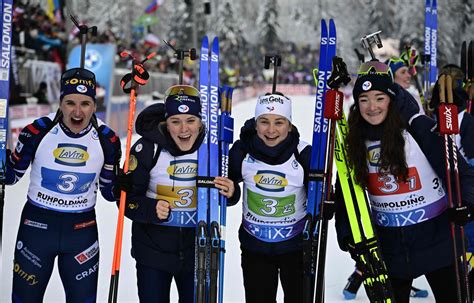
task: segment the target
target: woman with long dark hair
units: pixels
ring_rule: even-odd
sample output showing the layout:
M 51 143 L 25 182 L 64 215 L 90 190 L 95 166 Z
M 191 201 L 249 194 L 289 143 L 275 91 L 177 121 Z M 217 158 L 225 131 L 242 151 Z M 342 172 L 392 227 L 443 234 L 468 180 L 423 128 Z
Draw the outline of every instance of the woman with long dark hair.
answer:
M 469 219 L 471 206 L 470 201 L 474 201 L 474 192 L 472 188 L 474 173 L 463 159 L 459 159 L 459 170 L 461 177 L 463 199 L 469 207 L 449 209 L 445 189 L 445 164 L 442 139 L 435 133 L 436 125 L 432 119 L 418 113 L 417 106 L 412 107 L 413 101 L 401 87 L 394 83 L 388 66 L 377 61 L 373 61 L 362 64 L 353 92 L 355 103 L 351 106 L 348 121 L 349 129 L 346 140 L 346 145 L 349 164 L 354 170 L 356 182 L 367 189 L 375 225 L 384 259 L 397 303 L 408 302 L 413 279 L 425 274 L 437 302 L 453 302 L 456 298 L 456 280 L 450 228 L 450 221 L 460 225 L 465 224 Z M 336 224 L 340 246 L 345 250 L 350 250 L 351 237 L 348 231 L 345 211 L 338 211 Z

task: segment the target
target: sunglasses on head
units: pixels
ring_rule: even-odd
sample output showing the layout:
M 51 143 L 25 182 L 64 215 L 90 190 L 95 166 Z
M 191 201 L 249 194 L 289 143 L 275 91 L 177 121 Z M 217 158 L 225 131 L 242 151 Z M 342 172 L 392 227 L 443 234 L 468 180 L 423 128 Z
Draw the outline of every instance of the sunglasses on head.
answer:
M 364 63 L 360 66 L 358 71 L 358 75 L 378 74 L 385 75 L 387 74 L 391 75 L 391 71 L 388 65 L 385 64 L 379 61 L 369 61 Z
M 200 97 L 200 93 L 199 92 L 195 87 L 187 85 L 174 85 L 176 86 L 172 86 L 166 90 L 165 95 L 165 99 L 171 96 L 180 95 L 185 95 L 195 97 Z
M 73 68 L 68 70 L 67 70 L 63 73 L 61 77 L 61 81 L 74 78 L 74 77 L 78 76 L 83 79 L 87 80 L 91 80 L 95 83 L 96 82 L 95 75 L 94 73 L 86 69 L 80 68 Z

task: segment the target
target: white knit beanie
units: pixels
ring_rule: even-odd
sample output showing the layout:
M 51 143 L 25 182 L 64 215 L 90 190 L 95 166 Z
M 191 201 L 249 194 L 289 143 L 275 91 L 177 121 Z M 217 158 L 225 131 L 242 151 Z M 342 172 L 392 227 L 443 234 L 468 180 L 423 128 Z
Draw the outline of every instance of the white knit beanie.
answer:
M 267 94 L 269 95 L 259 96 L 258 98 L 255 110 L 255 120 L 260 116 L 264 114 L 271 114 L 280 115 L 288 119 L 291 123 L 292 119 L 292 108 L 291 101 L 288 97 L 276 94 Z

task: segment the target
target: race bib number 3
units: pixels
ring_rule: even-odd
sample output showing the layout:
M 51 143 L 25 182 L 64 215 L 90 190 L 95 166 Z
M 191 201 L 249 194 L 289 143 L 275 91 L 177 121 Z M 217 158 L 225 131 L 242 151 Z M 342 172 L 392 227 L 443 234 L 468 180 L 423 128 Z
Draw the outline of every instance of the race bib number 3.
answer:
M 378 196 L 400 194 L 404 194 L 412 192 L 421 189 L 421 183 L 419 175 L 415 167 L 410 167 L 408 171 L 408 178 L 406 182 L 400 180 L 396 180 L 394 176 L 390 174 L 384 175 L 377 173 L 369 173 L 368 190 L 370 194 Z
M 171 208 L 196 208 L 196 194 L 195 187 L 174 187 L 174 191 L 171 186 L 167 186 L 157 185 L 157 193 L 158 193 L 156 198 L 159 200 L 164 200 L 170 203 Z
M 265 195 L 261 195 L 252 191 L 248 189 L 247 192 L 247 196 L 248 208 L 257 215 L 261 216 L 270 217 L 283 217 L 291 215 L 295 213 L 295 194 L 289 196 L 283 197 L 272 197 Z
M 42 187 L 55 192 L 65 194 L 73 195 L 82 194 L 88 191 L 91 185 L 95 179 L 96 175 L 95 173 L 82 173 L 66 171 L 60 171 L 46 168 L 42 167 L 41 170 L 41 174 L 42 178 L 41 185 Z

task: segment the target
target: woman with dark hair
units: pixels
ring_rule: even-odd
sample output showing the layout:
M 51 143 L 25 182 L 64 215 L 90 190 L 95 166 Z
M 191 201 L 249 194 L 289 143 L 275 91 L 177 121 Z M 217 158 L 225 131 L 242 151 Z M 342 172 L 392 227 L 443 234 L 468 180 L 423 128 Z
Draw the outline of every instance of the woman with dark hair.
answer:
M 462 195 L 468 207 L 449 209 L 445 189 L 445 165 L 442 138 L 433 132 L 436 123 L 427 116 L 419 114 L 418 106 L 412 106 L 414 101 L 401 87 L 394 83 L 388 66 L 377 61 L 372 61 L 362 64 L 353 92 L 355 103 L 351 106 L 348 121 L 349 130 L 346 139 L 346 145 L 349 164 L 354 170 L 356 182 L 367 189 L 375 225 L 384 259 L 397 303 L 408 302 L 413 279 L 425 274 L 437 302 L 453 302 L 456 298 L 456 280 L 450 230 L 450 221 L 462 226 L 469 220 L 474 194 L 472 186 L 474 179 L 474 172 L 463 159 L 459 159 L 459 170 L 461 177 Z M 338 211 L 336 215 L 336 225 L 339 243 L 343 250 L 350 250 L 352 239 L 349 230 L 345 211 Z M 343 199 L 339 192 L 336 199 Z M 344 205 L 343 201 L 338 201 L 340 206 Z

